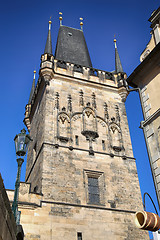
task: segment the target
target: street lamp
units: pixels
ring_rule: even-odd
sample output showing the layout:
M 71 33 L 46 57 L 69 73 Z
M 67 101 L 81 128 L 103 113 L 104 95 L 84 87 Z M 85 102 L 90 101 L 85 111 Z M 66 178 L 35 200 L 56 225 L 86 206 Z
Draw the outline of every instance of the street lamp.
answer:
M 12 206 L 12 210 L 17 224 L 19 224 L 20 218 L 20 212 L 18 210 L 18 202 L 19 190 L 20 182 L 21 168 L 23 161 L 24 163 L 24 158 L 26 154 L 29 142 L 32 140 L 28 134 L 26 134 L 26 130 L 22 128 L 21 133 L 20 133 L 14 137 L 16 153 L 17 158 L 18 168 L 16 181 L 15 186 L 14 198 Z

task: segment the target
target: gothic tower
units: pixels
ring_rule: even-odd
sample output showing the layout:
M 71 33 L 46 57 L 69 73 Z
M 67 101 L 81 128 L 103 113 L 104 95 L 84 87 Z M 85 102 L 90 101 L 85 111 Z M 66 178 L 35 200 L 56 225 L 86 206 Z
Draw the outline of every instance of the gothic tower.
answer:
M 83 32 L 84 31 L 60 25 L 55 54 L 52 53 L 51 29 L 51 22 L 49 22 L 49 29 L 44 54 L 42 54 L 38 81 L 35 87 L 35 76 L 33 81 L 31 93 L 26 109 L 24 121 L 33 140 L 30 144 L 28 152 L 25 183 L 21 183 L 19 206 L 21 213 L 21 223 L 24 229 L 26 239 L 32 240 L 39 239 L 44 240 L 49 239 L 64 240 L 121 240 L 149 239 L 147 233 L 138 230 L 134 225 L 134 213 L 142 208 L 140 191 L 135 161 L 132 150 L 125 107 L 125 101 L 127 96 L 126 83 L 126 75 L 123 71 L 115 40 L 115 59 L 116 63 L 114 72 L 109 72 L 93 68 Z

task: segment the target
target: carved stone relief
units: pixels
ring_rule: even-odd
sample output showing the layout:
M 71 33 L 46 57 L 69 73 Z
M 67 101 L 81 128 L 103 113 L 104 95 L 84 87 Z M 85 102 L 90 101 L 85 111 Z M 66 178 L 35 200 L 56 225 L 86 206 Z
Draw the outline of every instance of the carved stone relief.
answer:
M 92 93 L 92 107 L 96 109 L 96 98 L 95 93 Z
M 68 113 L 61 112 L 58 116 L 58 138 L 63 142 L 68 142 L 70 138 L 70 119 L 68 115 L 66 114 Z
M 79 95 L 80 96 L 79 99 L 79 104 L 80 106 L 84 106 L 83 92 L 84 91 L 80 90 Z
M 111 139 L 111 146 L 116 152 L 120 152 L 122 150 L 121 135 L 121 131 L 119 127 L 115 121 L 115 118 L 112 118 L 110 124 L 109 123 L 109 128 Z
M 92 143 L 95 139 L 99 137 L 98 133 L 97 124 L 97 120 L 95 112 L 92 108 L 88 106 L 90 104 L 87 104 L 87 107 L 83 109 L 82 115 L 83 121 L 83 126 L 82 135 L 84 135 L 85 136 L 87 141 L 89 141 L 89 152 L 92 156 L 94 154 L 93 150 Z
M 72 112 L 72 98 L 70 94 L 68 96 L 68 111 Z
M 84 108 L 80 112 L 74 112 L 74 109 L 72 105 L 72 96 L 69 94 L 67 98 L 67 108 L 63 106 L 62 110 L 57 112 L 57 137 L 60 141 L 65 143 L 69 142 L 72 146 L 72 140 L 81 128 L 81 133 L 86 139 L 89 143 L 89 154 L 93 155 L 94 153 L 92 144 L 98 137 L 102 138 L 98 143 L 102 145 L 108 146 L 104 149 L 112 153 L 119 152 L 124 151 L 123 142 L 121 129 L 120 122 L 120 117 L 118 104 L 114 107 L 109 105 L 105 102 L 103 106 L 104 108 L 104 117 L 100 116 L 97 116 L 96 111 L 96 98 L 94 93 L 92 93 L 91 98 L 91 103 L 87 102 L 86 106 L 84 107 L 84 95 L 82 89 L 79 93 L 79 105 Z M 56 93 L 55 100 L 55 106 L 58 110 L 60 109 L 59 102 L 59 93 Z M 110 119 L 109 115 L 110 109 L 111 109 L 115 116 Z M 98 125 L 100 131 L 98 133 Z
M 56 92 L 55 101 L 55 108 L 58 109 L 59 109 L 59 94 L 60 93 Z
M 109 119 L 108 106 L 106 102 L 104 104 L 104 119 L 108 119 L 107 120 Z

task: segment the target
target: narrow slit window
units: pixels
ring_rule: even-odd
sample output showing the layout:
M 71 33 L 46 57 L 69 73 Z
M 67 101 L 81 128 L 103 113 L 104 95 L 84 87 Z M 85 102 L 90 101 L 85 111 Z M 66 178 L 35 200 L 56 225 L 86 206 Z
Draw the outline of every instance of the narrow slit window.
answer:
M 77 232 L 77 240 L 82 240 L 82 233 L 81 232 Z
M 76 134 L 75 139 L 75 144 L 78 145 L 79 145 L 79 138 Z
M 99 187 L 98 178 L 92 177 L 88 177 L 88 187 L 89 199 L 89 203 L 92 204 L 99 204 L 100 202 L 100 196 Z
M 102 140 L 102 149 L 105 150 L 106 150 L 105 142 L 106 141 Z

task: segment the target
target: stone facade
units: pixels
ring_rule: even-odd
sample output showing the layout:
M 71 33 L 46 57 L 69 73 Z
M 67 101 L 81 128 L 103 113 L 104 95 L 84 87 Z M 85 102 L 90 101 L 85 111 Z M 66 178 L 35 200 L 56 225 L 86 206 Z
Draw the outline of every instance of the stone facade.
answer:
M 142 53 L 140 57 L 140 61 L 142 62 L 150 53 L 160 41 L 160 8 L 156 9 L 158 10 L 153 11 L 153 14 L 152 12 L 150 19 L 149 17 L 149 21 L 151 24 L 151 38 L 149 42 L 146 47 Z
M 148 239 L 147 233 L 137 229 L 134 223 L 134 215 L 137 210 L 142 209 L 141 197 L 135 161 L 133 154 L 125 108 L 125 100 L 128 94 L 125 85 L 126 74 L 122 73 L 115 74 L 91 68 L 80 66 L 55 59 L 50 54 L 44 54 L 42 57 L 41 67 L 38 82 L 33 95 L 31 103 L 27 105 L 26 109 L 25 122 L 30 132 L 30 135 L 33 140 L 30 144 L 28 152 L 26 172 L 26 182 L 21 184 L 20 189 L 19 204 L 19 208 L 21 212 L 21 223 L 24 227 L 25 237 L 26 240 L 44 240 L 49 239 L 64 240 L 80 240 L 85 239 L 90 240 L 121 239 L 125 240 Z M 13 192 L 8 192 L 11 200 L 13 196 Z
M 23 240 L 23 236 L 24 236 L 22 227 L 19 224 L 17 227 L 15 220 L 15 219 L 10 206 L 10 202 L 7 195 L 3 182 L 1 175 L 0 173 L 0 240 Z
M 160 46 L 160 35 L 159 31 L 160 13 L 160 8 L 154 11 L 149 20 L 151 23 L 152 33 L 151 42 L 153 42 L 152 47 L 149 44 L 144 51 L 141 56 L 142 62 L 134 71 L 128 78 L 128 83 L 134 87 L 138 87 L 140 95 L 143 113 L 144 117 L 144 121 L 141 122 L 141 126 L 144 132 L 150 163 L 154 181 L 158 200 L 160 207 L 160 105 L 159 101 L 160 85 L 160 72 L 159 68 Z M 144 52 L 148 51 L 149 45 L 150 47 L 150 51 L 148 55 L 144 58 Z

